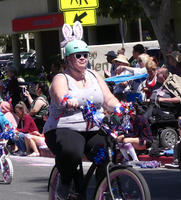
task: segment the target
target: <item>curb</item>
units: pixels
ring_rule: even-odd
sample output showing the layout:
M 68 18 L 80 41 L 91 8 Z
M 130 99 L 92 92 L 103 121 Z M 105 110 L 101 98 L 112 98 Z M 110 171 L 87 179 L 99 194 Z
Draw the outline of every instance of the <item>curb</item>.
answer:
M 173 161 L 173 156 L 164 156 L 156 157 L 152 157 L 148 155 L 139 155 L 138 157 L 140 161 L 151 161 L 155 160 L 159 162 L 163 165 L 170 163 L 174 162 Z M 55 157 L 51 151 L 47 148 L 40 148 L 42 147 L 39 148 L 40 156 L 43 157 L 55 158 Z M 85 161 L 89 161 L 84 157 L 83 160 Z

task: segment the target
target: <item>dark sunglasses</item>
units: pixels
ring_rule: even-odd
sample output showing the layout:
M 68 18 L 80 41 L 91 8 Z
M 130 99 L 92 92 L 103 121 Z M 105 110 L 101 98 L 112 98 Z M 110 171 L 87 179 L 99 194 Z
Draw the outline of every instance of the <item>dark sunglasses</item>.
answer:
M 74 54 L 74 57 L 77 59 L 79 59 L 83 57 L 83 58 L 87 59 L 89 54 L 87 53 L 78 53 Z

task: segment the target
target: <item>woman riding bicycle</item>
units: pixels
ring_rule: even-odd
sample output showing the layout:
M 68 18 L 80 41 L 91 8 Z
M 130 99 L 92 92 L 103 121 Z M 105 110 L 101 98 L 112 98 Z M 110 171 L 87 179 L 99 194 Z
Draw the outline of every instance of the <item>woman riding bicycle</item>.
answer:
M 87 69 L 89 53 L 89 49 L 86 43 L 81 40 L 82 34 L 82 27 L 80 23 L 76 22 L 73 27 L 74 32 L 74 36 L 72 36 L 72 30 L 70 26 L 66 24 L 63 27 L 63 33 L 66 40 L 65 50 L 65 54 L 67 65 L 66 71 L 55 76 L 50 87 L 50 91 L 51 101 L 48 120 L 46 122 L 44 127 L 45 139 L 47 145 L 54 154 L 57 167 L 61 175 L 62 199 L 66 199 L 69 192 L 70 183 L 77 174 L 77 168 L 84 154 L 91 160 L 91 151 L 94 146 L 105 144 L 104 137 L 99 135 L 99 131 L 97 127 L 87 127 L 87 124 L 83 118 L 82 113 L 78 108 L 78 106 L 86 105 L 86 100 L 91 98 L 99 111 L 103 113 L 103 107 L 105 107 L 111 111 L 113 111 L 115 106 L 119 106 L 119 101 L 115 98 L 102 78 L 97 72 Z M 63 102 L 66 101 L 66 106 Z

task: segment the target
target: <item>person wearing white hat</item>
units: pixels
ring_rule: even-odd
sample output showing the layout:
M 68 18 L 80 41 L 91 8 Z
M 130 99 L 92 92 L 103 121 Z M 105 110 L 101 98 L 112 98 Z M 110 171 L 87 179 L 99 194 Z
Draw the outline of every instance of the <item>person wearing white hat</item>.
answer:
M 133 74 L 130 71 L 125 69 L 125 68 L 130 66 L 129 62 L 128 61 L 127 57 L 121 54 L 119 54 L 113 61 L 114 65 L 115 64 L 117 70 L 117 68 L 121 69 L 119 71 L 115 70 L 117 76 L 118 75 L 124 75 Z M 118 84 L 114 87 L 114 91 L 113 92 L 115 96 L 119 99 L 125 99 L 125 95 L 123 93 L 130 90 L 130 87 L 128 83 L 130 82 L 126 81 Z

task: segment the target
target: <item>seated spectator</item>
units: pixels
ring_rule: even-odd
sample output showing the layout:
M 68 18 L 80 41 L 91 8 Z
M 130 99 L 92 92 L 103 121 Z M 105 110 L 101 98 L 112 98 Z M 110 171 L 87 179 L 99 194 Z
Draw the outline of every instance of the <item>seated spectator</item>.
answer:
M 157 90 L 152 91 L 152 94 L 150 98 L 151 100 L 155 100 L 155 96 L 156 97 L 157 103 L 180 103 L 181 101 L 181 87 L 180 89 L 181 81 L 181 77 L 180 77 L 175 74 L 171 74 L 166 67 L 161 67 L 157 72 L 157 82 L 160 83 L 161 87 Z
M 126 92 L 126 91 L 130 90 L 130 88 L 128 83 L 129 83 L 127 80 L 126 82 L 124 82 L 117 84 L 114 88 L 113 92 L 116 97 L 120 100 L 122 99 L 123 100 L 124 98 L 122 93 Z M 112 62 L 115 64 L 116 68 L 116 69 L 120 67 L 129 66 L 129 64 L 128 59 L 123 55 L 122 54 L 118 55 L 115 59 L 114 58 Z M 120 69 L 118 73 L 115 69 L 116 75 L 127 75 L 132 74 L 127 70 L 123 70 L 125 69 L 122 70 L 122 72 Z
M 131 67 L 127 65 L 126 67 L 126 65 L 122 66 L 118 66 L 116 69 L 116 73 L 118 73 L 118 74 L 123 71 L 125 71 L 125 70 L 130 72 L 130 73 L 134 75 L 138 75 L 147 74 L 147 71 L 145 66 L 148 61 L 150 58 L 151 57 L 147 54 L 143 53 L 144 54 L 140 54 L 137 58 L 138 60 L 137 67 Z M 127 93 L 140 93 L 141 95 L 142 93 L 142 101 L 144 98 L 144 92 L 143 95 L 142 92 L 142 84 L 141 86 L 142 82 L 146 79 L 144 77 L 143 79 L 139 79 L 131 81 L 128 82 L 130 83 L 126 83 L 130 85 L 130 91 Z
M 19 117 L 19 121 L 17 129 L 15 131 L 16 135 L 12 138 L 12 140 L 18 147 L 20 152 L 18 152 L 18 155 L 26 155 L 26 151 L 25 140 L 24 141 L 25 134 L 30 134 L 37 135 L 39 136 L 40 134 L 38 129 L 33 119 L 30 115 L 26 113 L 25 108 L 25 104 L 22 102 L 21 102 L 15 106 L 15 111 L 18 117 Z
M 39 136 L 37 135 L 27 134 L 26 133 L 25 138 L 26 149 L 28 156 L 33 157 L 41 156 L 40 155 L 38 148 L 41 147 L 47 147 L 46 142 L 45 144 L 45 139 L 44 134 L 39 134 Z M 31 151 L 31 150 L 33 150 L 32 154 Z
M 130 130 L 128 134 L 124 135 L 121 135 L 117 137 L 118 142 L 127 143 L 131 143 L 136 150 L 144 150 L 150 147 L 151 147 L 152 141 L 152 134 L 149 123 L 148 122 L 146 118 L 145 118 L 141 115 L 132 115 L 131 118 L 132 130 Z
M 130 155 L 134 161 L 137 161 L 138 159 L 136 154 L 134 150 L 145 150 L 151 147 L 153 138 L 149 123 L 148 122 L 146 118 L 145 118 L 141 115 L 131 115 L 131 121 L 132 129 L 127 134 L 118 136 L 117 139 L 117 140 L 119 143 L 119 148 L 123 155 L 126 160 L 129 160 L 129 158 L 127 154 L 128 151 Z
M 36 134 L 37 135 L 31 134 L 26 134 L 25 137 L 26 151 L 27 149 L 28 156 L 32 157 L 36 157 L 40 155 L 39 151 L 38 150 L 39 147 L 47 148 L 47 146 L 45 142 L 45 139 L 44 134 L 40 134 L 35 132 Z M 43 119 L 45 122 L 48 118 L 48 110 L 43 117 Z M 31 150 L 33 150 L 32 154 L 31 152 L 30 154 Z
M 37 96 L 38 96 L 34 101 L 32 98 L 30 94 L 27 90 L 24 93 L 24 94 L 27 98 L 30 105 L 30 110 L 29 115 L 31 115 L 34 119 L 34 120 L 40 131 L 41 132 L 42 132 L 44 124 L 43 116 L 48 109 L 49 107 L 49 103 L 47 98 L 48 94 L 48 85 L 46 83 L 40 82 L 41 83 L 37 83 L 35 90 Z
M 181 77 L 180 77 L 175 74 L 171 74 L 166 67 L 161 67 L 163 68 L 158 69 L 157 74 L 157 82 L 155 86 L 156 89 L 153 90 L 151 95 L 147 102 L 155 102 L 152 104 L 150 104 L 148 108 L 144 114 L 144 115 L 148 120 L 152 115 L 154 111 L 155 116 L 156 115 L 159 114 L 160 116 L 161 111 L 169 111 L 170 106 L 172 110 L 177 107 L 180 106 L 181 98 L 181 87 L 180 89 L 181 81 Z
M 148 74 L 148 76 L 146 80 L 144 81 L 143 82 L 141 86 L 142 87 L 142 91 L 147 95 L 145 95 L 146 99 L 149 99 L 153 90 L 154 90 L 157 82 L 157 65 L 152 59 L 151 57 L 150 59 L 146 64 L 146 66 L 145 64 Z

